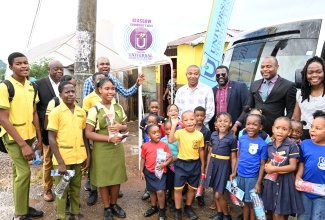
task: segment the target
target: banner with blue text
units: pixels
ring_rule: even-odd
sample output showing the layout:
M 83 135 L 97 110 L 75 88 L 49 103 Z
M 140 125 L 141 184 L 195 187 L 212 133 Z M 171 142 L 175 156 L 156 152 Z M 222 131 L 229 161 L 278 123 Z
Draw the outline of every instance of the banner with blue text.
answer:
M 229 22 L 231 14 L 234 4 L 235 0 L 214 0 L 211 12 L 210 19 L 206 36 L 202 58 L 201 62 L 200 71 L 201 73 L 200 82 L 212 87 L 216 85 L 215 70 L 218 66 L 222 64 L 222 59 L 227 32 Z

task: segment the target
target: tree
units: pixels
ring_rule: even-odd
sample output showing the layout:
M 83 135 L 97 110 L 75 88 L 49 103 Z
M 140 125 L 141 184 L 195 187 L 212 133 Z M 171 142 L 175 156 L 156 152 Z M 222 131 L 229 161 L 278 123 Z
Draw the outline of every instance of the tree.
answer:
M 5 75 L 6 69 L 7 68 L 1 68 L 0 66 L 0 80 L 3 80 Z
M 54 58 L 44 58 L 39 61 L 32 64 L 31 63 L 30 72 L 30 77 L 34 77 L 36 79 L 40 79 L 48 75 L 48 69 L 47 71 L 48 65 L 48 63 Z

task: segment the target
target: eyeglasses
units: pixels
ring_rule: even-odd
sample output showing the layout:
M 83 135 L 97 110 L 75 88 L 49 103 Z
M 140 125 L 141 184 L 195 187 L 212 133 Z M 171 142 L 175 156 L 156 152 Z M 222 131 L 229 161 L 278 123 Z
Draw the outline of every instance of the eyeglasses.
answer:
M 228 74 L 226 73 L 222 73 L 220 74 L 216 74 L 216 78 L 220 78 L 221 76 L 224 77 Z

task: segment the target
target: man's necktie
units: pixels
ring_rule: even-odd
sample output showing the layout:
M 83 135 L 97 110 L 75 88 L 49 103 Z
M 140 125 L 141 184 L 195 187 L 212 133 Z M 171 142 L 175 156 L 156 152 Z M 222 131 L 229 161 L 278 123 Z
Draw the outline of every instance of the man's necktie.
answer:
M 262 93 L 262 99 L 264 103 L 266 99 L 267 99 L 269 86 L 270 80 L 266 80 L 265 83 Z

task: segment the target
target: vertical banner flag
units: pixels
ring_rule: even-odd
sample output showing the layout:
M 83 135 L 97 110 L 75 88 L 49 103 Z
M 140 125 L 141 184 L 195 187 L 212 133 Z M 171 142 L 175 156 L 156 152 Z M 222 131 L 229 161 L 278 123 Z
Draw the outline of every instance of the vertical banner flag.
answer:
M 126 14 L 121 17 L 120 22 L 115 25 L 114 34 L 114 44 L 119 55 L 128 62 L 138 67 L 138 74 L 142 74 L 142 67 L 152 64 L 163 56 L 167 46 L 166 31 L 163 30 L 163 27 L 160 22 L 157 15 L 148 14 L 148 10 L 143 10 L 137 11 L 135 10 Z M 138 91 L 138 114 L 139 128 L 142 117 L 142 86 L 139 86 Z M 140 160 L 142 141 L 142 130 L 139 129 L 139 137 L 138 143 L 139 149 L 139 168 L 140 166 Z
M 214 0 L 211 12 L 210 19 L 206 36 L 203 53 L 202 57 L 200 70 L 201 74 L 200 81 L 201 82 L 211 87 L 215 86 L 216 82 L 215 73 L 216 67 L 222 64 L 222 58 L 224 49 L 224 45 L 226 40 L 227 30 L 231 14 L 235 0 Z

